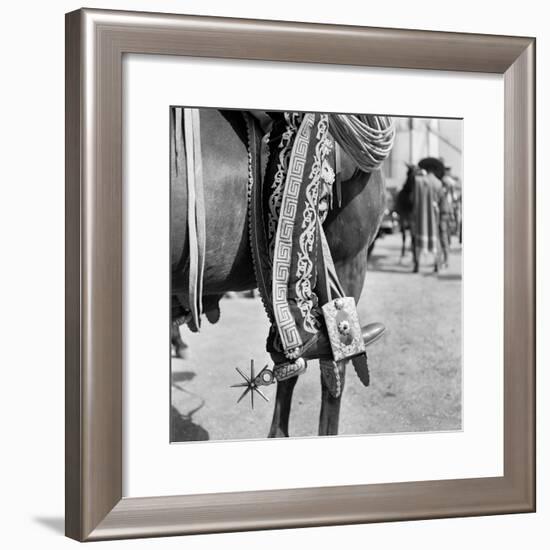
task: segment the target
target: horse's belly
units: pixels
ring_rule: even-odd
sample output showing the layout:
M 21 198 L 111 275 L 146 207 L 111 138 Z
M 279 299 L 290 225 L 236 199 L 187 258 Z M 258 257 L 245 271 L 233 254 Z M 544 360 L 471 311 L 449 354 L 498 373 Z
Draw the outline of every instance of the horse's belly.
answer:
M 247 190 L 248 172 L 246 148 L 225 119 L 217 110 L 201 110 L 201 140 L 203 160 L 203 185 L 204 191 L 206 239 L 203 290 L 204 294 L 219 294 L 232 290 L 243 290 L 254 288 L 255 282 L 248 240 L 247 211 Z M 183 269 L 173 273 L 172 284 L 174 292 L 185 294 L 187 272 Z M 180 206 L 174 205 L 179 211 L 186 206 L 180 198 Z M 174 253 L 171 264 L 174 265 Z
M 225 174 L 223 178 L 213 180 L 214 184 L 205 188 L 206 230 L 206 244 L 204 286 L 205 294 L 215 294 L 232 290 L 243 290 L 253 288 L 255 284 L 248 238 L 247 196 L 246 163 L 244 163 L 244 177 L 240 174 Z

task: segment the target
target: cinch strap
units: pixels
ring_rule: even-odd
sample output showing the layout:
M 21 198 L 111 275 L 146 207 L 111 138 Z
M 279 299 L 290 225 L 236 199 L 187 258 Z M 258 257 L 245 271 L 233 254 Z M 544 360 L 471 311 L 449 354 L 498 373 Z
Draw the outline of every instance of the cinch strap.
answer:
M 202 311 L 202 297 L 205 254 L 205 213 L 203 189 L 203 178 L 200 136 L 200 120 L 199 110 L 184 108 L 184 129 L 187 173 L 188 209 L 189 267 L 189 306 L 195 326 L 199 329 Z

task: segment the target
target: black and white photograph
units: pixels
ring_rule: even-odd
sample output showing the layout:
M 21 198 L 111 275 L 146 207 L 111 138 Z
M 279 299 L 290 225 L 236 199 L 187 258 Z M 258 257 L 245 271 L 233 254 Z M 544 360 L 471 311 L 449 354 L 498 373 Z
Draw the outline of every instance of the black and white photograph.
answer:
M 170 442 L 204 441 L 456 431 L 462 429 L 462 255 L 463 125 L 462 119 L 366 114 L 244 110 L 171 106 L 169 115 L 171 316 L 169 325 L 171 360 Z

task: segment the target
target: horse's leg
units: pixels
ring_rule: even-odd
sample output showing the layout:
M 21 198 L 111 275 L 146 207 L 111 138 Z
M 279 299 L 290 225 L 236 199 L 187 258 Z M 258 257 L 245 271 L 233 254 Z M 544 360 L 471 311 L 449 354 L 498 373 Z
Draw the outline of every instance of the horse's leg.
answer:
M 322 376 L 321 381 L 322 392 L 321 407 L 319 423 L 319 435 L 338 435 L 338 430 L 341 399 L 344 390 L 345 374 L 345 362 L 340 362 L 338 365 L 340 380 L 340 392 L 338 397 L 332 396 Z M 347 296 L 353 296 L 357 304 L 361 294 L 367 271 L 367 265 L 366 250 L 364 249 L 353 258 L 335 265 L 338 277 L 343 288 Z
M 178 323 L 172 321 L 171 326 L 171 343 L 174 349 L 175 355 L 183 359 L 187 359 L 187 353 L 188 345 L 182 340 L 181 336 Z
M 406 249 L 406 229 L 404 224 L 400 224 L 400 226 L 402 237 L 402 244 L 401 255 L 401 259 L 404 258 Z
M 416 240 L 412 230 L 411 231 L 411 244 L 413 255 L 413 272 L 419 272 L 420 251 L 418 249 L 416 244 Z
M 341 390 L 338 397 L 333 397 L 330 393 L 321 375 L 322 396 L 321 409 L 319 423 L 319 429 L 318 434 L 321 436 L 338 434 L 339 418 L 342 394 L 343 394 L 345 378 L 345 363 L 341 362 L 338 367 L 340 376 Z
M 269 438 L 288 437 L 289 435 L 288 431 L 289 419 L 293 391 L 297 381 L 298 377 L 295 376 L 286 380 L 277 382 L 276 399 L 271 427 L 268 436 Z

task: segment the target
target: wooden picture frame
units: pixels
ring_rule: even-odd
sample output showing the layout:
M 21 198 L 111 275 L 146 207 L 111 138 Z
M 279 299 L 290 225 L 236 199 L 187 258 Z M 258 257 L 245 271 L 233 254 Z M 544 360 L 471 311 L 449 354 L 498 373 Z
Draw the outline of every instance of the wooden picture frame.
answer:
M 66 535 L 79 541 L 449 517 L 535 511 L 535 42 L 534 38 L 465 34 L 82 9 L 66 15 Z M 500 477 L 179 496 L 135 498 L 122 498 L 122 297 L 123 205 L 122 182 L 122 55 L 128 53 L 175 55 L 496 73 L 504 75 L 505 97 L 504 306 L 504 475 Z

